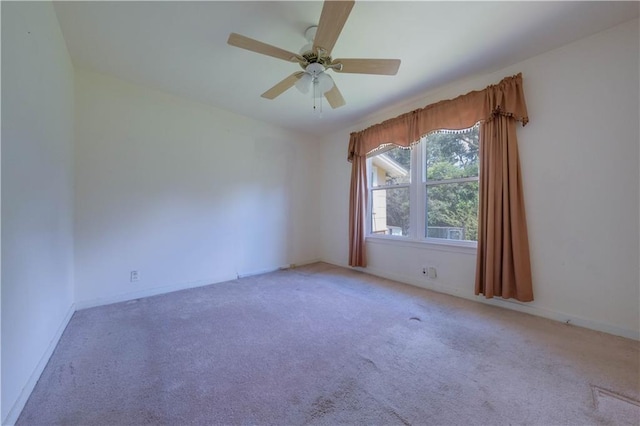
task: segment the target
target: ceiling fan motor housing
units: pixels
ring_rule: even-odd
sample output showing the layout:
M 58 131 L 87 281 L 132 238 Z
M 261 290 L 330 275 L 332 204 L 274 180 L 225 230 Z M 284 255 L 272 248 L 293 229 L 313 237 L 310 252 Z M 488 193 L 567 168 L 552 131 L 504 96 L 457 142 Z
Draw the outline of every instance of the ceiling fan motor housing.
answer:
M 300 54 L 305 60 L 305 62 L 300 62 L 300 66 L 304 69 L 306 69 L 308 65 L 314 63 L 318 63 L 326 67 L 331 64 L 332 58 L 328 55 L 321 49 L 314 49 L 313 44 L 317 30 L 318 26 L 309 26 L 305 32 L 305 38 L 307 39 L 308 43 L 301 49 Z
M 332 58 L 328 55 L 320 53 L 320 55 L 312 50 L 310 51 L 306 51 L 300 55 L 305 59 L 306 62 L 300 62 L 300 66 L 304 69 L 310 64 L 314 63 L 318 63 L 326 67 L 331 64 Z

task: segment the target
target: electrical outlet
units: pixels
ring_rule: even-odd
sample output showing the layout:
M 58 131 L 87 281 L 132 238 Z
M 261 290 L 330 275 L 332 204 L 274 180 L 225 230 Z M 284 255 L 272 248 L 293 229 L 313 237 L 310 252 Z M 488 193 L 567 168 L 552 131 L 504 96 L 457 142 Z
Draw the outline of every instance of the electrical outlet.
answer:
M 437 271 L 435 267 L 431 266 L 424 266 L 422 269 L 422 273 L 426 278 L 433 279 L 437 278 Z
M 130 272 L 130 282 L 135 282 L 139 281 L 139 274 L 137 270 L 134 270 Z
M 429 279 L 433 279 L 437 278 L 437 271 L 435 267 L 429 267 L 427 271 L 427 276 Z

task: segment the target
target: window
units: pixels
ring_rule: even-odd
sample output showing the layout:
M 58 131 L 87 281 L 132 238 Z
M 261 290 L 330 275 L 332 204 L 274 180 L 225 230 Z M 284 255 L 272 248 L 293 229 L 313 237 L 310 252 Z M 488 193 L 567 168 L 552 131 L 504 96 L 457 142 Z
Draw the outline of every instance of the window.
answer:
M 371 234 L 408 236 L 410 225 L 411 160 L 412 156 L 411 150 L 389 146 L 370 159 L 368 170 L 371 191 L 370 196 L 370 212 Z
M 377 151 L 368 159 L 369 195 L 368 217 L 370 236 L 387 235 L 434 242 L 448 240 L 471 242 L 477 241 L 479 150 L 478 125 L 466 130 L 451 132 L 445 131 L 433 133 L 425 137 L 412 149 L 405 149 L 391 145 Z

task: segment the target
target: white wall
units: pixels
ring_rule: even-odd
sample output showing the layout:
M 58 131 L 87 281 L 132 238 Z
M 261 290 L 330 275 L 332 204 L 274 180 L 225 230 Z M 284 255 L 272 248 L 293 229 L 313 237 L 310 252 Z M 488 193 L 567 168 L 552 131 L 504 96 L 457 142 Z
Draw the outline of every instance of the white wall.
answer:
M 3 424 L 15 421 L 72 312 L 73 282 L 73 69 L 52 5 L 47 2 L 2 2 L 2 210 L 2 261 L 2 343 L 1 347 L 2 393 L 1 417 Z
M 318 260 L 319 255 L 317 247 L 319 215 L 317 209 L 318 145 L 314 139 L 228 112 L 181 99 L 165 93 L 87 71 L 76 69 L 76 220 L 75 224 L 76 250 L 76 301 L 78 308 L 181 288 L 219 282 L 288 265 Z M 140 282 L 130 283 L 131 270 L 139 270 Z
M 526 99 L 531 122 L 518 132 L 532 261 L 535 302 L 525 305 L 495 300 L 493 303 L 576 324 L 638 339 L 640 335 L 639 301 L 639 127 L 639 44 L 638 19 L 490 74 L 465 80 L 419 97 L 370 117 L 348 129 L 329 135 L 323 143 L 321 179 L 324 185 L 321 192 L 323 229 L 333 230 L 322 234 L 322 259 L 332 263 L 346 265 L 348 247 L 347 232 L 350 165 L 346 160 L 349 133 L 422 106 L 453 97 L 496 83 L 504 77 L 522 72 Z M 474 298 L 475 250 L 455 252 L 416 245 L 401 246 L 368 242 L 369 272 L 468 298 Z M 423 278 L 421 271 L 422 265 L 436 265 L 439 278 L 430 281 Z

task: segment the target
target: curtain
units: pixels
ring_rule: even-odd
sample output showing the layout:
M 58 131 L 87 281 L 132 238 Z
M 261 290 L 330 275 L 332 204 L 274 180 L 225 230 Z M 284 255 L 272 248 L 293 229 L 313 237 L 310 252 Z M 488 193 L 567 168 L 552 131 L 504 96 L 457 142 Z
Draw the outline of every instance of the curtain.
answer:
M 480 198 L 478 256 L 476 276 L 476 295 L 481 293 L 489 298 L 495 295 L 507 298 L 514 297 L 523 301 L 533 301 L 528 242 L 515 129 L 517 121 L 524 126 L 529 122 L 522 84 L 522 74 L 517 74 L 479 91 L 474 91 L 450 100 L 446 100 L 406 113 L 350 135 L 348 159 L 352 164 L 352 172 L 349 223 L 349 265 L 366 267 L 365 236 L 365 214 L 367 202 L 366 155 L 385 145 L 392 144 L 408 148 L 429 132 L 442 129 L 456 130 L 469 128 L 482 121 L 482 138 L 487 140 L 488 148 L 481 153 L 480 166 Z
M 366 230 L 365 229 L 366 217 L 365 219 L 368 192 L 367 187 L 366 162 L 366 157 L 356 156 L 353 160 L 351 181 L 350 194 L 349 238 L 349 266 L 366 266 L 366 246 L 364 242 Z
M 478 242 L 475 295 L 483 294 L 488 298 L 499 296 L 505 298 L 514 298 L 525 303 L 533 300 L 528 238 L 516 135 L 516 121 L 509 117 L 500 115 L 480 125 L 480 172 Z

